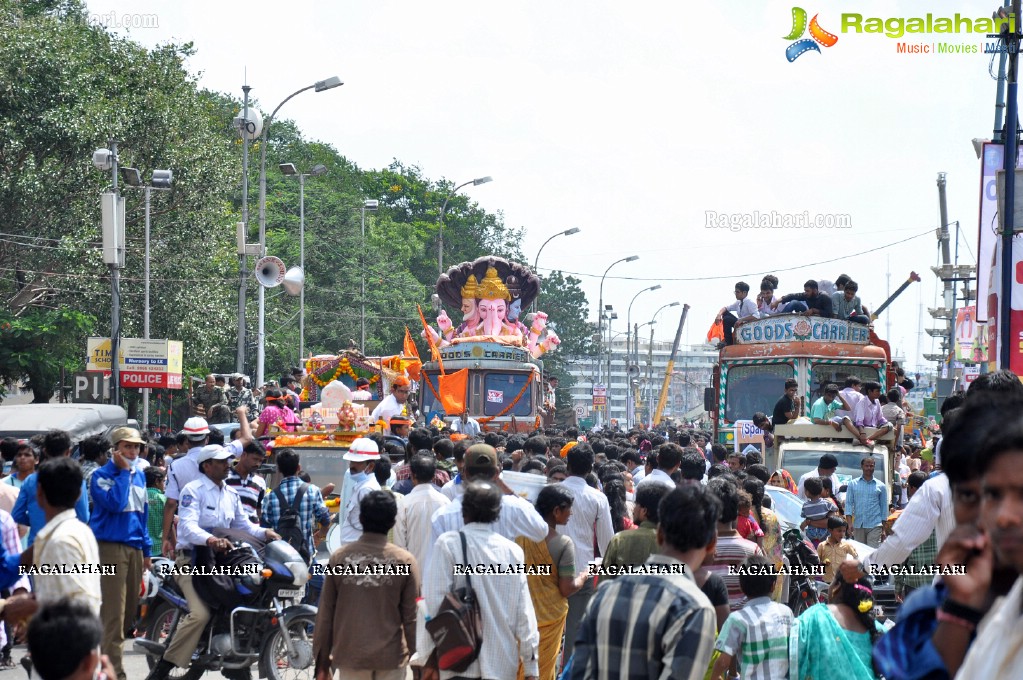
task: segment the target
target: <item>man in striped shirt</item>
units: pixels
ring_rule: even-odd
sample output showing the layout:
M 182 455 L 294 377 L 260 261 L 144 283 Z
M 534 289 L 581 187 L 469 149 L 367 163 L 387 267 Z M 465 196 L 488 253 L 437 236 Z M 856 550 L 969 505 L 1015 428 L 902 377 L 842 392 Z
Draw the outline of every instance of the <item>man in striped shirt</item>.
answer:
M 235 464 L 233 469 L 229 470 L 225 483 L 237 490 L 243 505 L 248 513 L 251 521 L 256 524 L 260 523 L 261 508 L 267 489 L 266 481 L 257 471 L 264 461 L 266 456 L 264 447 L 258 441 L 250 441 L 244 445 L 242 452 Z
M 699 680 L 705 676 L 713 649 L 716 619 L 712 605 L 696 584 L 692 572 L 714 548 L 717 519 L 721 510 L 720 500 L 703 486 L 691 485 L 671 491 L 660 503 L 657 537 L 660 553 L 651 556 L 646 563 L 650 573 L 622 576 L 602 584 L 592 599 L 578 630 L 570 680 L 610 680 L 620 678 L 671 678 L 675 680 Z

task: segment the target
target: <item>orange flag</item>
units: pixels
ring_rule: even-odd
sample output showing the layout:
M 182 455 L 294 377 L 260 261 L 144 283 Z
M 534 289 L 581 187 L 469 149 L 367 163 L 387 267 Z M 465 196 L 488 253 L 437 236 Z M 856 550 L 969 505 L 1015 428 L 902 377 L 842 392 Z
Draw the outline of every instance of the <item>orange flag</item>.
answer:
M 445 413 L 449 415 L 459 415 L 466 410 L 466 395 L 468 383 L 468 369 L 463 369 L 454 373 L 438 376 L 438 390 Z
M 444 373 L 444 369 L 439 350 L 433 342 L 433 335 L 429 326 L 426 321 L 421 307 L 417 303 L 417 308 L 431 352 L 433 359 L 438 362 L 441 374 L 442 376 Z
M 411 378 L 418 382 L 421 378 L 421 368 L 422 364 L 417 347 L 411 335 L 409 328 L 406 326 L 405 336 L 403 346 L 403 354 L 407 357 L 413 357 L 413 361 L 408 363 L 406 370 Z

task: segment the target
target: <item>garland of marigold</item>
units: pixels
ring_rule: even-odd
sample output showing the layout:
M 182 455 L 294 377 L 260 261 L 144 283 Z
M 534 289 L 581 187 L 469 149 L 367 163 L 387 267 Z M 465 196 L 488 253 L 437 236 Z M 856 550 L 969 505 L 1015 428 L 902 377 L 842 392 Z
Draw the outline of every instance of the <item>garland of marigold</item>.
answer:
M 346 374 L 354 380 L 356 380 L 360 377 L 353 370 L 347 357 L 342 357 L 338 362 L 338 364 L 333 374 L 328 380 L 321 381 L 313 367 L 312 358 L 306 361 L 306 369 L 313 380 L 321 389 L 331 382 L 340 378 L 342 374 Z M 374 385 L 381 377 L 377 374 L 371 374 L 369 381 L 370 385 Z

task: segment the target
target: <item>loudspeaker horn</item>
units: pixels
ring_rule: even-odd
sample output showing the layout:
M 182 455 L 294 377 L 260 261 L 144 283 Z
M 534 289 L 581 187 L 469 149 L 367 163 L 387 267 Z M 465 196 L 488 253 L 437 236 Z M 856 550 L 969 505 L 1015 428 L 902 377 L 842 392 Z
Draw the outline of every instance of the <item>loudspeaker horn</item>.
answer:
M 286 273 L 283 282 L 283 287 L 286 293 L 291 296 L 299 296 L 304 286 L 304 270 L 300 267 L 296 266 L 289 269 Z
M 260 259 L 256 262 L 254 270 L 256 279 L 263 287 L 270 288 L 275 287 L 283 283 L 286 277 L 287 269 L 283 261 L 279 258 L 272 256 L 268 256 Z

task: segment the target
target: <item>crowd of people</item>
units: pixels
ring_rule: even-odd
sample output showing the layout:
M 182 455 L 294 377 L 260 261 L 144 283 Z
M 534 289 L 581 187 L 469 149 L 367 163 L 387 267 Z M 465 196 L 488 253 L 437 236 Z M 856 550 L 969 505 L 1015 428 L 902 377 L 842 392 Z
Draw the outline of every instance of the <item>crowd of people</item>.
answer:
M 312 642 L 317 678 L 525 678 L 873 678 L 1012 677 L 1019 664 L 1020 550 L 1023 527 L 1023 486 L 1016 457 L 1023 455 L 1023 383 L 1007 370 L 979 377 L 967 394 L 945 399 L 941 441 L 925 460 L 906 437 L 894 464 L 907 481 L 905 498 L 880 495 L 869 455 L 841 500 L 830 454 L 797 481 L 785 470 L 771 470 L 757 452 L 735 452 L 688 429 L 579 432 L 573 428 L 457 436 L 398 420 L 394 433 L 357 439 L 345 454 L 349 471 L 339 480 L 341 545 L 307 595 L 319 608 Z M 263 539 L 285 538 L 312 562 L 332 520 L 324 499 L 334 491 L 311 483 L 295 450 L 276 450 L 277 481 L 271 490 L 259 473 L 267 457 L 243 405 L 238 407 L 239 429 L 228 443 L 204 419 L 192 417 L 173 440 L 153 441 L 128 427 L 78 445 L 75 460 L 68 434 L 55 431 L 26 442 L 3 440 L 0 453 L 13 463 L 10 476 L 0 482 L 2 612 L 11 642 L 25 629 L 36 672 L 46 679 L 72 677 L 87 664 L 125 679 L 120 650 L 134 620 L 140 575 L 155 554 L 187 564 L 195 547 L 227 548 L 212 530 L 231 526 Z M 785 487 L 803 500 L 804 529 L 823 566 L 829 601 L 793 615 L 785 588 L 782 524 L 764 487 Z M 430 623 L 459 587 L 474 590 L 482 641 L 474 662 L 454 672 L 438 654 Z M 908 573 L 896 585 L 904 601 L 895 627 L 877 622 L 871 573 L 877 566 L 934 564 L 965 566 L 934 579 Z M 169 647 L 148 678 L 161 680 L 188 663 L 210 612 L 186 577 L 177 577 L 190 607 Z M 79 649 L 54 671 L 39 632 L 73 625 L 98 644 Z M 501 478 L 504 471 L 538 475 L 544 481 L 532 504 Z M 48 574 L 53 564 L 115 565 L 108 571 Z M 281 527 L 286 508 L 297 512 L 299 536 Z M 869 557 L 860 556 L 849 537 L 878 547 Z M 226 677 L 250 677 L 249 671 L 228 670 Z M 18 565 L 35 566 L 27 580 Z

